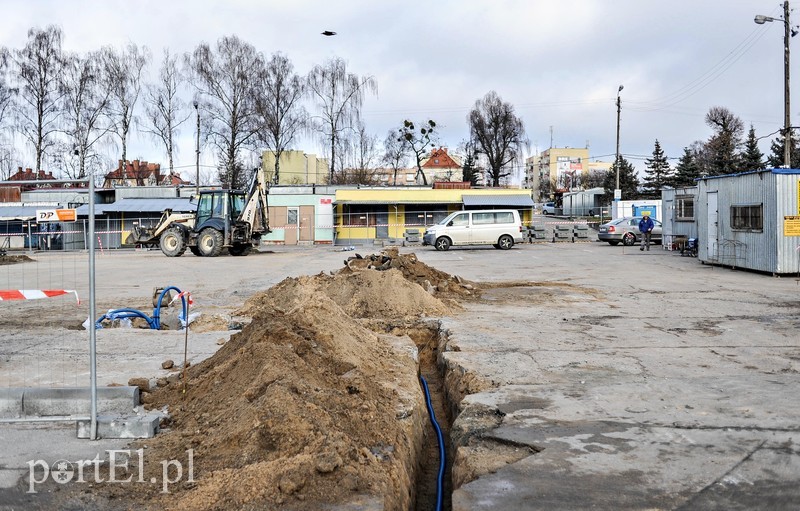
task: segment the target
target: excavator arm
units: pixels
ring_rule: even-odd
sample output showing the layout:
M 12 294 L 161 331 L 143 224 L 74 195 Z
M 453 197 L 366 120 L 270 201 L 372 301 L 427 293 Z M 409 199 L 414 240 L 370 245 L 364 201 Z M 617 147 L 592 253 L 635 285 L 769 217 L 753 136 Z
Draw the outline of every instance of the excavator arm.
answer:
M 247 194 L 245 200 L 245 205 L 238 219 L 240 221 L 244 221 L 250 224 L 252 235 L 254 238 L 271 232 L 269 225 L 268 194 L 268 184 L 263 167 L 259 167 L 254 173 L 248 188 Z

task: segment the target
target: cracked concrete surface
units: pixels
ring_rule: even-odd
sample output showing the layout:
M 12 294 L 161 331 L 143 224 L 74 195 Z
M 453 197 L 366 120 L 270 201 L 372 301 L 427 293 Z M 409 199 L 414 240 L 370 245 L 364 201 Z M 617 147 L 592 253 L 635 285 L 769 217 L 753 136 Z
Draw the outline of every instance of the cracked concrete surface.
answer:
M 457 415 L 450 434 L 455 445 L 453 510 L 663 509 L 708 510 L 800 509 L 800 401 L 800 283 L 793 277 L 780 278 L 704 265 L 657 248 L 648 252 L 596 243 L 524 244 L 506 252 L 488 248 L 452 249 L 444 253 L 421 247 L 401 248 L 433 267 L 472 280 L 493 284 L 481 301 L 465 304 L 465 310 L 441 321 L 446 331 L 439 356 Z M 343 255 L 328 247 L 287 247 L 270 254 L 205 261 L 185 257 L 177 261 L 156 253 L 108 254 L 98 270 L 100 308 L 133 304 L 146 311 L 153 284 L 176 284 L 197 293 L 198 306 L 214 312 L 228 311 L 253 293 L 289 277 L 340 268 Z M 140 344 L 123 343 L 119 332 L 104 332 L 99 362 L 103 383 L 159 372 L 160 362 L 169 356 L 176 359 L 182 350 L 181 339 L 166 333 L 167 345 L 152 346 L 144 333 Z M 50 432 L 53 445 L 61 445 L 64 430 L 37 425 L 35 437 L 28 426 L 2 427 L 0 437 L 6 440 L 0 468 L 13 483 Z M 24 324 L 12 329 L 11 314 L 1 319 L 6 357 L 20 362 L 33 347 L 39 332 L 53 331 L 53 318 L 28 316 Z M 67 369 L 30 365 L 29 379 L 62 375 L 83 380 L 84 336 L 62 330 L 54 344 L 70 356 L 62 357 Z M 50 255 L 41 255 L 37 272 L 81 267 Z M 197 360 L 214 351 L 216 334 L 193 337 Z M 69 327 L 84 320 L 71 303 L 59 306 L 59 313 L 70 317 Z M 0 490 L 0 506 L 20 507 L 9 491 Z M 6 308 L 16 314 L 36 309 L 35 305 L 15 304 Z M 0 371 L 0 382 L 8 386 L 19 375 Z M 100 443 L 80 446 L 93 452 L 115 447 Z M 44 494 L 36 496 L 39 508 L 50 508 Z M 113 371 L 117 359 L 128 360 L 125 370 Z M 8 279 L 7 286 L 23 285 Z
M 450 351 L 441 353 L 442 362 L 480 380 L 459 405 L 451 434 L 457 451 L 454 474 L 471 473 L 471 478 L 460 478 L 453 496 L 453 510 L 509 509 L 532 510 L 577 509 L 800 509 L 800 406 L 798 402 L 800 361 L 800 287 L 795 277 L 781 278 L 700 264 L 697 260 L 656 249 L 648 253 L 596 243 L 527 245 L 506 253 L 483 250 L 452 250 L 448 253 L 422 252 L 420 259 L 444 271 L 480 281 L 515 281 L 513 286 L 488 290 L 481 302 L 467 305 L 465 313 L 444 321 Z M 470 460 L 475 444 L 527 446 L 532 450 L 501 465 Z

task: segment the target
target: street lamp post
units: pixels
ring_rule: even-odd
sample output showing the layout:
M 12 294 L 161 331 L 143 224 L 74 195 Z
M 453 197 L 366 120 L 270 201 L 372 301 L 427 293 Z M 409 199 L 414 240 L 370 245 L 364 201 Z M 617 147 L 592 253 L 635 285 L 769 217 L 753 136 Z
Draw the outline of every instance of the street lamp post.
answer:
M 616 181 L 614 195 L 614 200 L 618 202 L 621 198 L 621 194 L 619 178 L 620 170 L 619 171 L 620 161 L 620 152 L 619 148 L 620 130 L 621 100 L 620 94 L 624 87 L 623 85 L 619 85 L 616 102 L 617 110 L 616 135 L 616 148 L 615 159 Z
M 200 156 L 200 123 L 199 104 L 196 99 L 193 104 L 196 111 L 196 193 L 199 197 L 200 166 L 199 162 Z
M 780 21 L 784 23 L 784 127 L 784 168 L 791 168 L 791 137 L 790 104 L 790 37 L 796 35 L 796 31 L 791 30 L 789 14 L 790 16 L 789 4 L 788 0 L 783 3 L 784 14 L 783 18 L 775 18 L 762 15 L 756 15 L 753 21 L 757 24 L 763 24 L 767 22 Z

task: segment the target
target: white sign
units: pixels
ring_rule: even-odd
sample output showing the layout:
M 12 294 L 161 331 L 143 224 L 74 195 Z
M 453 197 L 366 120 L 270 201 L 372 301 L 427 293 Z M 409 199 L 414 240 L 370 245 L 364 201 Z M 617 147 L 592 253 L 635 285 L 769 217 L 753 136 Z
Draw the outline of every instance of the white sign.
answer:
M 42 210 L 36 210 L 36 219 L 37 223 L 62 222 L 75 222 L 77 218 L 76 209 L 46 209 Z
M 617 201 L 621 200 L 621 189 L 615 189 L 614 192 L 614 200 Z

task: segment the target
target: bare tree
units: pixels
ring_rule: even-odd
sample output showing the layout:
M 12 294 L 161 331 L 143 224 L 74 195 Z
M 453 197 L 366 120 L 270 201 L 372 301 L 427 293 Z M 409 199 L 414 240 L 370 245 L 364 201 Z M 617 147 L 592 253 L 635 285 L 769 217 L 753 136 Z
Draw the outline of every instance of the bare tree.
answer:
M 105 78 L 101 53 L 90 53 L 85 56 L 70 54 L 65 56 L 62 77 L 62 85 L 64 92 L 64 132 L 70 141 L 77 163 L 71 171 L 68 165 L 63 167 L 69 178 L 81 179 L 87 176 L 87 159 L 92 159 L 94 146 L 113 128 L 106 117 L 110 93 Z
M 226 187 L 240 187 L 245 185 L 244 167 L 241 158 L 242 151 L 256 139 L 259 127 L 255 104 L 257 77 L 262 76 L 264 65 L 263 56 L 251 45 L 233 35 L 220 38 L 214 50 L 206 43 L 201 43 L 185 60 L 188 70 L 191 74 L 190 81 L 197 90 L 199 107 L 208 121 L 205 126 L 209 139 L 218 149 L 220 161 L 220 180 Z
M 490 91 L 481 99 L 477 100 L 473 109 L 468 116 L 471 138 L 480 152 L 486 156 L 489 168 L 488 170 L 493 186 L 499 186 L 502 179 L 511 175 L 511 171 L 507 169 L 507 165 L 514 161 L 522 155 L 523 148 L 528 144 L 522 120 L 515 115 L 513 106 L 509 103 L 505 103 L 495 91 Z
M 113 48 L 109 47 L 103 48 L 102 55 L 108 87 L 110 92 L 109 115 L 113 122 L 113 130 L 121 142 L 121 159 L 124 165 L 127 160 L 127 142 L 129 133 L 134 122 L 135 109 L 142 87 L 142 75 L 144 68 L 150 60 L 149 50 L 145 47 L 139 48 L 135 43 L 130 43 L 119 52 Z
M 338 140 L 343 137 L 344 130 L 353 129 L 360 119 L 360 112 L 367 92 L 377 93 L 377 83 L 373 76 L 361 77 L 347 71 L 345 61 L 340 58 L 336 57 L 329 60 L 324 64 L 315 66 L 308 75 L 308 83 L 310 92 L 315 101 L 320 114 L 320 120 L 314 127 L 321 135 L 323 140 L 329 144 L 330 150 L 330 172 L 329 181 L 333 182 L 336 160 L 336 152 L 339 145 Z
M 10 53 L 6 48 L 0 47 L 0 131 L 5 127 L 3 123 L 5 115 L 12 102 L 16 89 L 11 86 L 9 78 L 10 57 Z
M 351 184 L 374 185 L 379 183 L 378 173 L 376 167 L 376 163 L 379 159 L 377 147 L 377 137 L 367 132 L 362 123 L 357 128 L 355 136 L 352 139 L 349 149 L 351 160 L 350 171 L 345 180 L 340 182 Z
M 0 180 L 4 181 L 9 179 L 16 169 L 17 156 L 13 146 L 6 147 L 0 147 Z
M 275 155 L 274 181 L 277 185 L 280 181 L 280 158 L 283 152 L 290 147 L 297 136 L 307 125 L 308 115 L 300 103 L 306 93 L 306 85 L 299 75 L 295 73 L 291 61 L 282 53 L 275 53 L 266 64 L 257 88 L 260 92 L 256 97 L 256 106 L 261 126 L 259 138 Z
M 18 130 L 33 147 L 36 161 L 36 171 L 41 170 L 42 161 L 46 152 L 55 142 L 55 134 L 58 130 L 58 124 L 61 113 L 60 104 L 63 94 L 60 81 L 63 66 L 62 49 L 63 34 L 59 27 L 51 25 L 45 29 L 31 28 L 28 32 L 28 41 L 23 49 L 14 50 L 13 55 L 19 92 L 15 110 Z
M 382 162 L 393 170 L 393 186 L 397 186 L 397 174 L 399 169 L 403 168 L 407 165 L 409 154 L 409 148 L 405 141 L 398 136 L 396 130 L 390 130 L 387 135 L 384 141 L 384 153 Z
M 705 158 L 701 162 L 703 173 L 711 176 L 737 172 L 739 168 L 739 152 L 744 131 L 744 124 L 740 118 L 724 107 L 712 107 L 706 115 L 705 120 L 707 125 L 712 129 L 714 133 L 705 144 L 704 149 Z
M 146 122 L 141 129 L 163 145 L 168 159 L 168 166 L 170 174 L 174 174 L 174 155 L 177 151 L 174 142 L 179 133 L 178 128 L 192 115 L 182 116 L 186 104 L 179 96 L 179 90 L 184 80 L 177 63 L 178 57 L 170 55 L 169 49 L 165 49 L 157 83 L 146 86 L 145 102 Z
M 406 144 L 411 153 L 415 156 L 417 171 L 416 178 L 418 182 L 420 175 L 424 185 L 427 185 L 427 179 L 421 167 L 422 158 L 427 154 L 428 148 L 436 144 L 437 140 L 436 124 L 433 120 L 429 120 L 421 124 L 418 131 L 413 122 L 404 119 L 403 124 L 398 131 L 401 142 Z

